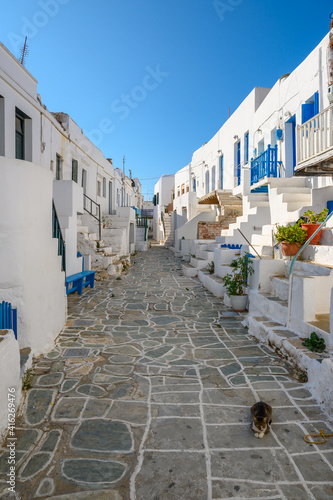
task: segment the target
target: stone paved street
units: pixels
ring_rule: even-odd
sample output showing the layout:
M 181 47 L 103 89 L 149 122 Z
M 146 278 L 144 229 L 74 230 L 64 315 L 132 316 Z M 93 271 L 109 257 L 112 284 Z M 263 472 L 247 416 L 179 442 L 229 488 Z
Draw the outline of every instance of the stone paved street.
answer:
M 179 261 L 166 249 L 154 246 L 147 252 L 132 257 L 133 265 L 122 276 L 97 283 L 94 290 L 87 288 L 82 296 L 70 295 L 67 326 L 57 340 L 55 349 L 36 361 L 31 389 L 27 393 L 23 414 L 17 421 L 17 499 L 43 498 L 115 500 L 266 499 L 296 500 L 333 498 L 333 437 L 325 445 L 317 446 L 305 443 L 303 436 L 321 429 L 333 433 L 333 421 L 320 408 L 305 385 L 298 382 L 292 369 L 272 351 L 250 338 L 242 324 L 243 317 L 232 312 L 202 287 L 198 280 L 182 276 Z M 264 400 L 273 406 L 273 430 L 261 440 L 255 438 L 250 428 L 250 407 L 258 400 Z M 7 452 L 2 447 L 0 465 L 2 498 L 15 498 L 6 494 Z

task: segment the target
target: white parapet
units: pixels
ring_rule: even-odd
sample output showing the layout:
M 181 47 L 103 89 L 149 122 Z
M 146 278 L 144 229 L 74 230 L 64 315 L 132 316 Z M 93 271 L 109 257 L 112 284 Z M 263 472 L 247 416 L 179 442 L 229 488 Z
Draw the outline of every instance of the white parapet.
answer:
M 9 421 L 10 416 L 13 415 L 13 405 L 8 403 L 14 403 L 17 412 L 21 397 L 20 361 L 19 345 L 15 338 L 13 330 L 0 330 L 0 438 L 5 435 Z

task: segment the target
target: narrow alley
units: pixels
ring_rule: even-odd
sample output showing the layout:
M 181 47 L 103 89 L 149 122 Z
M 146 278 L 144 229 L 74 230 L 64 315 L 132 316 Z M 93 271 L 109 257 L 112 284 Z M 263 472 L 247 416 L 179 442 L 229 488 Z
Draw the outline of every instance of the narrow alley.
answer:
M 312 397 L 305 384 L 299 382 L 293 369 L 271 350 L 250 337 L 242 324 L 243 316 L 232 312 L 217 298 L 205 290 L 197 279 L 183 277 L 179 260 L 164 247 L 155 246 L 132 257 L 132 264 L 120 277 L 96 282 L 94 289 L 86 288 L 82 296 L 70 294 L 67 326 L 57 340 L 54 350 L 34 363 L 31 387 L 26 394 L 23 414 L 17 419 L 16 442 L 17 477 L 17 497 L 26 500 L 37 498 L 119 500 L 192 500 L 237 498 L 241 499 L 322 500 L 332 498 L 333 466 L 332 437 L 325 445 L 317 446 L 306 443 L 303 438 L 307 433 L 333 432 L 333 423 Z M 250 408 L 259 399 L 273 406 L 273 430 L 262 439 L 256 439 L 250 428 Z M 15 498 L 6 492 L 7 452 L 4 442 L 0 459 L 2 498 Z

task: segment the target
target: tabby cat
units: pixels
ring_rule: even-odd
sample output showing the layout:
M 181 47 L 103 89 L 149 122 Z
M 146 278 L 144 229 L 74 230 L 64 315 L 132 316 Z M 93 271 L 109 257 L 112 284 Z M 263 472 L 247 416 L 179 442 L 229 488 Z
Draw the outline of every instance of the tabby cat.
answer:
M 264 402 L 258 402 L 253 405 L 251 409 L 251 413 L 253 418 L 252 426 L 251 427 L 256 437 L 260 439 L 266 434 L 270 431 L 270 425 L 272 421 L 272 410 L 271 406 Z

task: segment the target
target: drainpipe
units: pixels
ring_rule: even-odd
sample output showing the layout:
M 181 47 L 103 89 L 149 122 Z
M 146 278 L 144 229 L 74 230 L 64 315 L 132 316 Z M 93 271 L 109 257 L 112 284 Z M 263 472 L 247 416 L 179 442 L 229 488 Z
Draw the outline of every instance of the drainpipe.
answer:
M 288 303 L 288 319 L 287 326 L 289 327 L 291 320 L 291 315 L 292 297 L 293 275 L 293 270 L 296 260 L 303 250 L 308 246 L 311 241 L 319 232 L 322 228 L 332 216 L 333 214 L 333 210 L 321 224 L 317 229 L 309 238 L 303 245 L 296 254 L 293 259 L 290 266 L 289 286 Z

